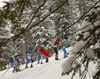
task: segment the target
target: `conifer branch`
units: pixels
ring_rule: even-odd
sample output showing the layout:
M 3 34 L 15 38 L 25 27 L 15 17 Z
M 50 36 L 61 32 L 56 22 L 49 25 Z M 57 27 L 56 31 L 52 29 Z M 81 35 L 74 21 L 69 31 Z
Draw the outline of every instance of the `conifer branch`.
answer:
M 15 35 L 1 43 L 0 43 L 0 47 L 6 43 L 13 40 L 14 39 L 18 38 L 21 34 L 24 34 L 25 32 L 29 31 L 30 29 L 38 25 L 39 24 L 44 21 L 49 16 L 55 12 L 56 12 L 57 10 L 60 9 L 63 5 L 66 4 L 66 3 L 68 0 L 65 1 L 65 2 L 62 3 L 60 6 L 53 11 L 45 17 L 42 20 L 37 23 L 29 28 L 28 28 L 33 20 L 35 16 L 33 16 L 33 18 L 31 20 L 30 23 L 28 24 L 27 27 L 22 31 L 20 33 Z M 42 6 L 37 9 L 36 14 L 38 11 L 44 5 L 44 3 L 41 5 Z M 44 1 L 45 3 L 47 0 Z M 28 28 L 28 29 L 27 28 Z

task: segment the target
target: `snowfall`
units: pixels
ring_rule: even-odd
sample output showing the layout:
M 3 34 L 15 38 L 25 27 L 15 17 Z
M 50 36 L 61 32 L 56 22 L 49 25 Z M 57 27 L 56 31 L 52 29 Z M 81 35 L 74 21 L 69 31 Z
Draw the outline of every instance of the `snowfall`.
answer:
M 61 60 L 55 60 L 55 55 L 53 55 L 53 56 L 49 58 L 49 62 L 47 63 L 45 63 L 45 59 L 43 60 L 43 64 L 37 64 L 37 62 L 36 60 L 33 64 L 34 66 L 35 67 L 31 68 L 30 69 L 30 64 L 28 65 L 29 67 L 29 68 L 28 68 L 16 73 L 12 73 L 13 68 L 10 68 L 8 71 L 6 70 L 0 72 L 0 79 L 71 79 L 71 77 L 72 73 L 68 74 L 70 75 L 61 76 L 62 72 L 62 68 L 61 67 L 62 63 L 68 58 L 63 58 L 64 53 L 63 52 L 62 50 L 59 50 L 59 59 Z M 90 70 L 87 75 L 87 78 L 85 79 L 93 79 L 89 77 L 91 76 Z M 74 77 L 73 79 L 79 79 L 79 74 L 77 73 Z M 67 48 L 66 49 L 68 53 L 70 51 L 72 47 L 69 47 Z M 25 68 L 25 65 L 21 65 L 20 69 Z M 3 74 L 6 72 L 6 73 L 4 76 Z

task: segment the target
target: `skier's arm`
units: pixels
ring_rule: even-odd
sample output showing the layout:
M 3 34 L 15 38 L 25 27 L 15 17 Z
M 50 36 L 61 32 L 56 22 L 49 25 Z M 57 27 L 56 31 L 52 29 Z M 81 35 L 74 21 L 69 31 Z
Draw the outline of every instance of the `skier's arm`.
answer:
M 35 55 L 35 53 L 30 56 L 34 56 L 32 55 L 37 56 L 37 52 Z
M 12 55 L 13 61 L 16 61 L 16 58 L 13 56 Z
M 30 49 L 28 53 L 31 53 L 31 51 Z

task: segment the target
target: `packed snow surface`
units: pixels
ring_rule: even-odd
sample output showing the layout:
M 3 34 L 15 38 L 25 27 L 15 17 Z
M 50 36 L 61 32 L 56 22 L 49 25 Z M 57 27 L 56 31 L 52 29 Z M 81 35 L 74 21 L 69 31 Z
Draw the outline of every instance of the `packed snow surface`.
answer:
M 55 62 L 55 55 L 53 55 L 53 56 L 49 58 L 49 62 L 47 63 L 45 63 L 45 59 L 43 60 L 43 64 L 37 64 L 37 61 L 33 63 L 34 65 L 34 67 L 32 68 L 28 68 L 24 70 L 20 71 L 22 72 L 12 73 L 13 68 L 10 68 L 7 73 L 3 76 L 2 75 L 6 70 L 5 71 L 1 71 L 0 74 L 0 79 L 71 79 L 71 74 L 63 76 L 61 76 L 62 70 L 61 65 L 66 59 L 67 58 L 63 58 L 64 53 L 63 52 L 61 49 L 59 52 L 59 59 L 61 60 L 56 60 Z M 78 76 L 78 75 L 73 78 L 75 79 L 79 79 Z M 21 68 L 24 68 L 26 66 L 24 65 L 23 64 Z M 71 47 L 66 49 L 68 50 L 66 51 L 69 51 Z M 28 66 L 30 67 L 30 63 Z
M 66 61 L 67 58 L 63 58 L 64 53 L 63 52 L 61 49 L 59 52 L 59 56 L 58 56 L 60 60 L 55 60 L 55 55 L 53 55 L 53 56 L 49 58 L 49 62 L 47 63 L 45 63 L 45 59 L 43 60 L 43 64 L 37 64 L 37 61 L 33 63 L 34 65 L 34 67 L 32 68 L 30 68 L 31 64 L 27 65 L 30 67 L 28 68 L 16 73 L 12 73 L 13 68 L 10 68 L 8 71 L 6 70 L 0 72 L 0 79 L 71 79 L 71 74 L 72 76 L 71 72 L 69 75 L 61 76 L 62 72 L 62 70 L 61 66 L 64 61 Z M 77 73 L 74 77 L 73 79 L 79 79 L 79 74 Z M 71 47 L 67 48 L 66 49 L 68 53 L 72 48 L 73 47 Z M 25 67 L 25 65 L 21 65 L 21 69 Z M 3 77 L 2 75 L 7 71 L 7 72 Z M 89 78 L 88 76 L 87 78 Z

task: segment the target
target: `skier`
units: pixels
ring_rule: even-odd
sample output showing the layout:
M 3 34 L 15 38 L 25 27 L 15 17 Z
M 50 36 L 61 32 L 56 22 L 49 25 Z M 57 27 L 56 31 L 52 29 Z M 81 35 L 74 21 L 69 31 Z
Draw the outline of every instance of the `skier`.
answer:
M 57 47 L 59 43 L 60 45 L 60 43 L 57 39 L 56 42 L 54 44 L 54 49 L 53 49 L 55 53 L 55 60 L 59 60 L 58 57 L 58 52 Z
M 48 42 L 43 42 L 45 43 L 41 43 L 43 44 L 39 46 L 37 50 L 40 54 L 42 54 L 46 56 L 46 64 L 48 61 L 49 56 L 48 52 L 46 52 L 44 48 L 48 45 Z
M 40 58 L 41 60 L 41 64 L 43 64 L 42 61 L 43 57 L 41 56 L 43 55 L 38 52 L 39 59 L 38 60 L 38 65 L 40 62 Z
M 15 57 L 17 62 L 18 62 L 18 71 L 20 66 L 19 56 L 23 56 L 19 53 L 22 51 L 18 50 L 17 53 L 14 54 Z
M 42 61 L 43 57 L 41 56 L 43 55 L 39 53 L 38 49 L 41 45 L 40 43 L 37 47 L 36 51 L 39 58 L 38 60 L 38 64 L 39 64 L 41 59 L 41 64 L 43 64 Z
M 15 59 L 14 54 L 12 55 L 10 60 L 14 67 L 13 70 L 14 73 L 15 69 L 17 73 L 17 64 L 18 64 L 16 60 Z
M 28 64 L 31 60 L 31 69 L 33 66 L 33 61 L 31 51 L 32 53 L 32 47 L 30 47 L 29 51 L 26 52 L 26 60 L 27 60 L 25 68 L 28 68 Z
M 62 49 L 64 53 L 64 58 L 68 57 L 66 55 L 67 52 L 65 48 L 69 46 L 65 43 L 63 47 L 62 48 Z
M 21 70 L 18 68 L 20 67 L 19 56 L 23 56 L 21 55 L 20 54 L 20 50 L 18 50 L 17 53 L 16 53 L 12 55 L 10 60 L 14 67 L 13 72 L 16 71 L 16 72 Z

